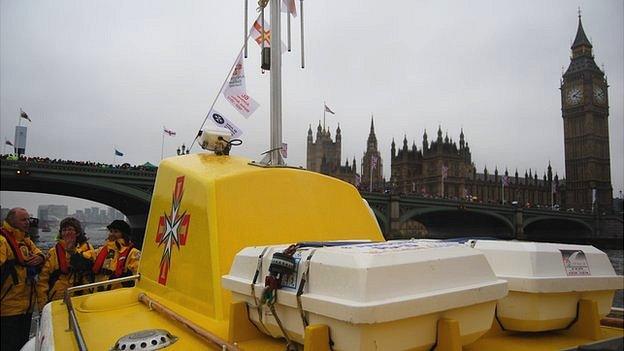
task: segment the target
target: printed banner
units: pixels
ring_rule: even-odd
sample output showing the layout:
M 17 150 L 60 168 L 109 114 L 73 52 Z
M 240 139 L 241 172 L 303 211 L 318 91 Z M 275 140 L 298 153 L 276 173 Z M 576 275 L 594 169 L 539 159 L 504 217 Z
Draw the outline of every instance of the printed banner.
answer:
M 241 129 L 236 126 L 228 119 L 223 115 L 217 111 L 213 109 L 209 114 L 210 119 L 213 123 L 219 127 L 224 128 L 229 130 L 233 138 L 239 138 L 243 133 Z
M 246 92 L 241 92 L 236 89 L 231 89 L 224 91 L 223 95 L 232 106 L 247 119 L 258 109 L 259 105 L 256 101 L 245 93 Z
M 239 55 L 236 66 L 233 71 L 229 82 L 223 91 L 223 95 L 234 108 L 246 118 L 253 114 L 260 105 L 246 93 L 246 84 L 243 61 L 242 55 Z

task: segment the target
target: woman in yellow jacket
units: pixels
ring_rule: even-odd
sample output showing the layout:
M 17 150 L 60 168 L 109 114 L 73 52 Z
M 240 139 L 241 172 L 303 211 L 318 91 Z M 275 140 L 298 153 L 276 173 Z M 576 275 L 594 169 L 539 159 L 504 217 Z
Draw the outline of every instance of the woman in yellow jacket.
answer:
M 135 248 L 130 239 L 130 227 L 124 220 L 116 220 L 107 226 L 109 233 L 107 240 L 103 246 L 97 249 L 95 262 L 93 266 L 93 271 L 96 275 L 96 280 L 98 282 L 137 274 L 141 252 Z M 109 290 L 118 288 L 122 286 L 127 287 L 133 286 L 133 282 L 109 285 L 105 287 L 99 287 L 98 290 Z
M 60 222 L 59 239 L 56 245 L 48 251 L 48 257 L 40 274 L 37 289 L 38 303 L 40 310 L 49 302 L 55 300 L 62 299 L 67 288 L 93 282 L 94 278 L 92 271 L 92 267 L 95 256 L 93 247 L 89 244 L 79 221 L 73 217 L 69 217 Z

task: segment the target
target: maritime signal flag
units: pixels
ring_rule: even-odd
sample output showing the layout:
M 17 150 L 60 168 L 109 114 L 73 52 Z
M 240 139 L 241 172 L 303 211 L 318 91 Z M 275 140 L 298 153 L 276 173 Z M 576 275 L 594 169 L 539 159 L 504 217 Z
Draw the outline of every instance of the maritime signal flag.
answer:
M 261 19 L 257 19 L 254 23 L 252 29 L 252 36 L 257 43 L 262 47 L 264 41 L 264 47 L 270 47 L 271 32 L 269 24 L 265 20 L 262 25 Z
M 271 28 L 269 24 L 265 20 L 263 26 L 261 18 L 258 18 L 254 23 L 251 29 L 251 35 L 260 47 L 269 48 L 271 47 Z M 281 49 L 282 53 L 287 52 L 287 47 L 285 43 L 281 40 Z

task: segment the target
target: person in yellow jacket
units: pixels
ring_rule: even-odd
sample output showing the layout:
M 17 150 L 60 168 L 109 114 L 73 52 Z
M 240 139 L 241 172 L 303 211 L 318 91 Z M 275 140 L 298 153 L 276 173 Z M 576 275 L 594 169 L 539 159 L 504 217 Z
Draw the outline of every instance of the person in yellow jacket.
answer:
M 94 275 L 92 272 L 92 268 L 95 257 L 95 252 L 93 247 L 88 241 L 81 224 L 78 220 L 72 217 L 69 217 L 62 220 L 60 224 L 58 243 L 48 251 L 48 256 L 41 271 L 37 285 L 37 299 L 40 311 L 49 302 L 63 298 L 66 289 L 70 287 L 94 282 Z
M 34 278 L 45 257 L 41 251 L 26 235 L 30 225 L 30 217 L 26 209 L 20 208 L 13 208 L 8 213 L 5 220 L 2 224 L 0 240 L 0 270 L 1 274 L 0 289 L 0 350 L 5 351 L 19 350 L 28 339 L 33 308 L 35 303 Z
M 96 275 L 97 282 L 134 275 L 138 272 L 138 268 L 141 252 L 135 248 L 130 239 L 131 228 L 124 220 L 116 220 L 107 226 L 109 233 L 107 240 L 104 245 L 96 250 L 96 259 L 93 267 L 93 271 Z M 105 288 L 100 287 L 98 290 L 108 290 L 117 288 L 122 286 L 126 287 L 133 286 L 133 281 L 126 283 L 109 285 Z

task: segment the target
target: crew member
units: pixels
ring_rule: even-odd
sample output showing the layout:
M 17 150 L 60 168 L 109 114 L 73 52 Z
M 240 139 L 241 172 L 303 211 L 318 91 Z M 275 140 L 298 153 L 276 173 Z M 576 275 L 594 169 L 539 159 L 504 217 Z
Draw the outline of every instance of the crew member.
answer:
M 2 224 L 0 242 L 0 300 L 0 350 L 5 351 L 19 350 L 25 344 L 28 339 L 33 308 L 35 303 L 35 287 L 34 278 L 43 262 L 45 257 L 41 251 L 26 235 L 30 225 L 30 216 L 24 208 L 14 208 L 9 211 L 5 220 Z
M 95 259 L 95 252 L 83 231 L 81 223 L 75 218 L 69 217 L 62 220 L 60 224 L 58 243 L 48 251 L 48 257 L 39 276 L 39 280 L 37 284 L 37 293 L 39 310 L 42 310 L 45 304 L 51 301 L 63 298 L 65 290 L 70 287 L 94 282 L 94 273 L 92 272 L 93 262 Z
M 129 224 L 122 220 L 115 220 L 106 227 L 109 231 L 109 235 L 105 244 L 96 251 L 96 259 L 93 267 L 93 271 L 96 275 L 96 281 L 103 281 L 137 274 L 140 257 L 140 250 L 136 249 L 130 239 L 130 228 Z M 126 287 L 133 286 L 133 282 L 127 282 L 127 283 L 108 285 L 105 290 L 115 289 L 122 286 Z M 97 290 L 103 290 L 102 287 Z

